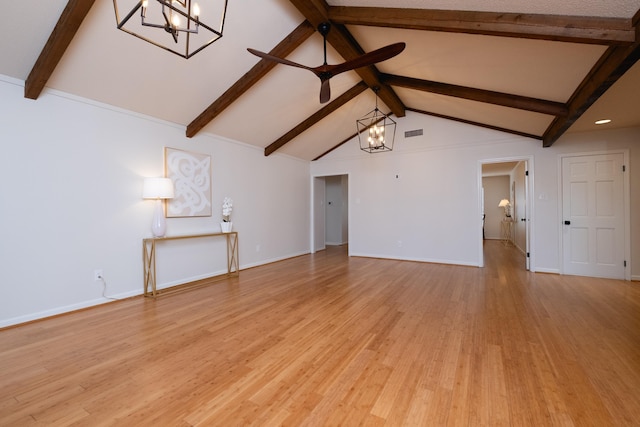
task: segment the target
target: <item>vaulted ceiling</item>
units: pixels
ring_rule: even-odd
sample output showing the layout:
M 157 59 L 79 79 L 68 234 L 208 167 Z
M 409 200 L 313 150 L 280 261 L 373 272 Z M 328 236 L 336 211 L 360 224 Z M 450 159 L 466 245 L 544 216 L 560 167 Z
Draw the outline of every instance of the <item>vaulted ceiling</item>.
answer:
M 610 118 L 609 128 L 640 126 L 640 47 L 640 0 L 585 1 L 579 0 L 522 2 L 517 0 L 488 0 L 480 3 L 467 0 L 328 0 L 229 0 L 224 37 L 187 61 L 116 29 L 112 0 L 25 0 L 5 5 L 5 33 L 17 36 L 0 38 L 0 73 L 25 82 L 25 97 L 37 100 L 47 88 L 184 125 L 189 139 L 204 132 L 260 147 L 268 155 L 279 152 L 306 160 L 318 158 L 355 136 L 355 120 L 371 110 L 376 102 L 372 88 L 379 88 L 380 109 L 395 116 L 400 126 L 406 114 L 432 115 L 531 138 L 533 143 L 551 146 L 567 132 L 594 130 L 595 119 Z M 344 73 L 331 79 L 332 99 L 324 105 L 317 100 L 321 82 L 308 71 L 259 59 L 245 50 L 250 47 L 311 66 L 321 65 L 323 58 L 322 36 L 315 30 L 321 22 L 330 22 L 328 63 L 338 63 L 395 42 L 405 42 L 407 47 L 400 55 L 376 65 Z

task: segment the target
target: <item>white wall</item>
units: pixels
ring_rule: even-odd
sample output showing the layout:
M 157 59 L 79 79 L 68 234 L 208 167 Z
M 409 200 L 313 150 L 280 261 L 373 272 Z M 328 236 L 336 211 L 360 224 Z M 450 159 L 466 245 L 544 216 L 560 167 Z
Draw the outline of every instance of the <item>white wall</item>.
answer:
M 392 153 L 367 154 L 359 150 L 355 140 L 347 143 L 311 165 L 312 176 L 348 173 L 350 182 L 350 251 L 352 255 L 395 258 L 472 265 L 481 265 L 481 234 L 479 169 L 481 161 L 510 160 L 531 156 L 530 173 L 533 177 L 531 188 L 532 210 L 531 262 L 533 271 L 561 272 L 559 230 L 559 155 L 563 153 L 577 153 L 613 150 L 628 150 L 630 154 L 631 212 L 631 273 L 634 279 L 640 278 L 640 127 L 588 133 L 566 134 L 550 148 L 542 148 L 542 142 L 410 112 L 398 121 L 397 139 Z M 424 136 L 403 139 L 405 130 L 424 128 Z
M 309 177 L 349 174 L 350 254 L 476 265 L 481 261 L 481 226 L 479 194 L 480 161 L 532 157 L 533 184 L 532 268 L 538 271 L 560 272 L 559 252 L 558 159 L 560 154 L 627 149 L 630 155 L 631 209 L 631 274 L 640 280 L 640 128 L 566 135 L 551 148 L 542 149 L 540 142 L 412 113 L 398 120 L 398 138 L 393 152 L 369 155 L 360 151 L 355 140 L 311 164 L 280 155 L 264 157 L 261 149 L 205 134 L 187 140 L 182 127 L 46 90 L 36 102 L 23 97 L 23 82 L 0 75 L 0 327 L 105 302 L 101 284 L 93 280 L 93 269 L 101 268 L 107 280 L 107 294 L 118 298 L 142 293 L 142 238 L 149 237 L 153 203 L 140 199 L 143 177 L 163 175 L 163 146 L 211 154 L 213 165 L 213 217 L 168 219 L 168 235 L 217 231 L 224 195 L 234 198 L 233 224 L 240 234 L 240 265 L 244 268 L 309 252 L 311 238 Z M 224 271 L 221 253 L 220 245 L 187 242 L 166 248 L 159 256 L 159 287 L 180 283 Z M 424 136 L 404 140 L 404 131 L 424 127 Z
M 23 82 L 0 76 L 0 257 L 0 327 L 105 302 L 101 283 L 94 281 L 94 269 L 102 269 L 107 282 L 107 295 L 125 297 L 142 293 L 142 239 L 149 236 L 154 202 L 141 200 L 143 177 L 163 175 L 163 146 L 211 154 L 213 166 L 213 216 L 200 218 L 168 218 L 168 235 L 219 231 L 222 199 L 228 195 L 234 200 L 233 223 L 239 233 L 240 267 L 244 268 L 309 252 L 309 163 L 280 155 L 265 157 L 260 149 L 208 135 L 187 139 L 183 127 L 46 90 L 36 102 L 23 97 Z M 221 242 L 186 241 L 163 245 L 158 254 L 158 274 L 159 288 L 226 271 L 226 260 Z

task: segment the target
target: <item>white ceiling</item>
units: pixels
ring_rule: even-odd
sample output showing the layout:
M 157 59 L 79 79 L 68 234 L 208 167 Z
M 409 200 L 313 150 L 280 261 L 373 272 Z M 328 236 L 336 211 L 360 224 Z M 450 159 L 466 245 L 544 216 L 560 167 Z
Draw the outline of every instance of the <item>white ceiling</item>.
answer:
M 47 83 L 46 87 L 155 117 L 186 126 L 260 60 L 246 51 L 247 46 L 267 53 L 300 24 L 305 18 L 288 0 L 229 0 L 224 37 L 187 61 L 116 29 L 112 0 L 97 0 Z M 377 65 L 380 72 L 566 103 L 605 50 L 606 46 L 490 36 L 359 26 L 346 26 L 366 52 L 394 42 L 405 41 L 408 47 L 400 55 Z M 321 108 L 318 99 L 320 83 L 314 75 L 304 70 L 279 65 L 201 130 L 264 148 Z M 21 80 L 26 79 L 66 4 L 66 0 L 25 0 L 4 5 L 5 16 L 12 17 L 3 23 L 5 33 L 20 36 L 0 38 L 0 73 Z M 536 0 L 495 0 L 479 2 L 468 0 L 402 0 L 393 2 L 393 7 L 631 18 L 640 8 L 640 0 Z M 548 115 L 398 87 L 393 89 L 407 107 L 529 134 L 542 135 L 554 117 Z M 311 161 L 355 132 L 355 119 L 370 111 L 376 101 L 371 90 L 360 95 L 277 151 Z M 609 127 L 640 126 L 640 67 L 637 63 L 573 125 L 570 131 L 592 130 L 596 119 L 607 117 L 613 120 Z M 287 58 L 313 67 L 322 63 L 322 38 L 317 32 Z M 361 80 L 353 70 L 331 79 L 332 100 Z M 330 0 L 331 6 L 389 6 L 389 0 Z M 342 62 L 341 58 L 330 47 L 329 63 Z
M 518 162 L 510 162 L 488 163 L 482 165 L 482 176 L 493 176 L 510 175 L 518 164 Z

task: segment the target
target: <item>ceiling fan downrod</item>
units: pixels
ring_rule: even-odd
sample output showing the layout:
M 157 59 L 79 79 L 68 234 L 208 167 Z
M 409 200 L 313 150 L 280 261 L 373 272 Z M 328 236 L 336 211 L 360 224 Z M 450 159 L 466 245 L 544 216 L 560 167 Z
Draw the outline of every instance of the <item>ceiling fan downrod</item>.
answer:
M 327 65 L 327 35 L 332 25 L 328 22 L 323 22 L 318 25 L 318 32 L 323 36 L 324 52 L 324 61 L 323 65 Z

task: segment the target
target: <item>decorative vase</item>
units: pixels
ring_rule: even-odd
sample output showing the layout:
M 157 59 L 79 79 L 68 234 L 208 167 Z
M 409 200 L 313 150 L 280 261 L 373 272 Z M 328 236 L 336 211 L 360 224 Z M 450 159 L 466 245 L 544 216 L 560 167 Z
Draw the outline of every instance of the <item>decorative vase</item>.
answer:
M 221 222 L 220 225 L 221 226 L 221 230 L 223 233 L 227 233 L 232 231 L 232 222 Z

